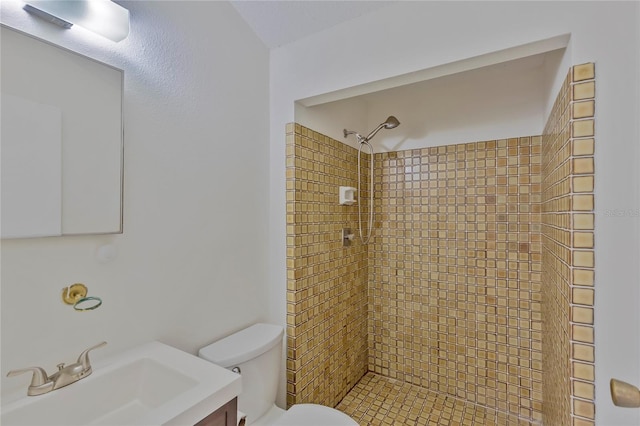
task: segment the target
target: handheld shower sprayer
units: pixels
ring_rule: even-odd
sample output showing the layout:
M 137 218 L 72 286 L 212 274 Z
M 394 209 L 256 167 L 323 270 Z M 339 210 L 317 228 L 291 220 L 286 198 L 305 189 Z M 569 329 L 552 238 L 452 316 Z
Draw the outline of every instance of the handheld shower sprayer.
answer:
M 393 116 L 389 116 L 385 121 L 379 125 L 370 133 L 366 137 L 362 137 L 360 134 L 355 131 L 348 130 L 343 128 L 343 133 L 345 138 L 350 135 L 355 134 L 359 142 L 359 143 L 363 143 L 367 142 L 371 139 L 382 129 L 392 129 L 398 126 L 400 123 L 397 118 Z
M 357 200 L 360 237 L 363 244 L 367 244 L 371 238 L 373 223 L 373 183 L 374 165 L 373 158 L 374 158 L 372 146 L 368 142 L 382 129 L 392 129 L 398 126 L 400 123 L 397 118 L 393 116 L 389 116 L 385 121 L 379 125 L 367 136 L 363 137 L 357 132 L 345 129 L 343 131 L 345 138 L 352 134 L 356 135 L 359 144 L 358 157 L 358 191 Z M 370 159 L 370 172 L 369 195 L 369 220 L 368 224 L 367 235 L 365 236 L 362 231 L 362 224 L 361 181 L 360 171 L 361 169 L 361 154 L 363 145 L 368 146 Z

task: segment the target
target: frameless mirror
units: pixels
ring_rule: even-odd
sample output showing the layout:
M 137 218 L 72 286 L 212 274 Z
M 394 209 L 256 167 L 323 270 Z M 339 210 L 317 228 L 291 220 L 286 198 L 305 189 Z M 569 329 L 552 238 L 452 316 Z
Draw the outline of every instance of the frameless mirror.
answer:
M 121 70 L 6 26 L 1 26 L 1 80 L 0 84 L 1 114 L 1 238 L 17 238 L 64 235 L 122 233 L 123 165 L 123 118 L 122 111 L 124 74 Z

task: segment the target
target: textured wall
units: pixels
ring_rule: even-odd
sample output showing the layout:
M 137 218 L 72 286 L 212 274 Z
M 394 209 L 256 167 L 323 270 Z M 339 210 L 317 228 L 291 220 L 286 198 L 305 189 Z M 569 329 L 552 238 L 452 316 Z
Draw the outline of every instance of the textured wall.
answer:
M 543 324 L 545 339 L 543 348 L 544 372 L 544 424 L 593 425 L 595 417 L 593 304 L 594 300 L 594 146 L 595 80 L 594 63 L 574 66 L 569 72 L 559 93 L 544 132 L 543 145 L 543 200 L 542 204 L 543 278 Z
M 416 384 L 503 411 L 534 419 L 541 418 L 542 388 L 540 293 L 541 246 L 539 239 L 540 163 L 541 137 L 536 136 L 376 154 L 376 226 L 374 243 L 369 245 L 369 368 L 374 372 Z
M 269 171 L 267 140 L 269 111 L 269 52 L 228 2 L 126 1 L 131 14 L 131 34 L 119 44 L 75 27 L 67 31 L 22 11 L 23 2 L 1 1 L 1 22 L 125 70 L 124 114 L 125 131 L 124 234 L 3 240 L 1 277 L 2 397 L 15 390 L 22 396 L 30 380 L 28 375 L 6 378 L 7 370 L 37 364 L 52 370 L 57 363 L 74 360 L 82 350 L 103 340 L 110 344 L 91 355 L 95 361 L 143 342 L 156 339 L 191 353 L 214 340 L 267 318 L 269 307 L 264 301 L 268 296 L 267 182 Z M 86 283 L 90 295 L 101 297 L 105 303 L 96 311 L 79 313 L 61 302 L 61 288 L 77 282 Z M 102 244 L 113 244 L 118 255 L 107 263 L 94 254 Z
M 351 247 L 342 247 L 341 230 L 345 227 L 357 230 L 357 207 L 338 205 L 338 186 L 357 186 L 357 150 L 297 124 L 289 124 L 287 128 L 287 339 L 287 404 L 311 402 L 334 407 L 367 371 L 367 263 L 366 248 L 357 239 Z

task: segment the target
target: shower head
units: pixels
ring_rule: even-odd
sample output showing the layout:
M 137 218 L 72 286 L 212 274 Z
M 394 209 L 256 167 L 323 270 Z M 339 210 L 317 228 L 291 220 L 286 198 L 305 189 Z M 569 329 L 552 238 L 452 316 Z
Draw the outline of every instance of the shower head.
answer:
M 343 129 L 344 136 L 345 138 L 352 134 L 355 134 L 357 138 L 359 143 L 366 143 L 377 134 L 377 132 L 383 128 L 388 129 L 392 129 L 398 126 L 400 123 L 397 118 L 393 116 L 389 116 L 386 121 L 381 124 L 375 129 L 366 137 L 362 137 L 361 135 L 354 131 L 346 130 L 348 129 Z
M 368 135 L 364 140 L 366 142 L 373 138 L 377 133 L 377 132 L 383 128 L 388 129 L 392 129 L 398 126 L 401 123 L 393 116 L 389 116 L 386 121 L 381 124 Z
M 383 124 L 386 130 L 387 129 L 392 129 L 398 126 L 400 123 L 397 119 L 397 118 L 393 116 L 389 116 L 385 122 Z

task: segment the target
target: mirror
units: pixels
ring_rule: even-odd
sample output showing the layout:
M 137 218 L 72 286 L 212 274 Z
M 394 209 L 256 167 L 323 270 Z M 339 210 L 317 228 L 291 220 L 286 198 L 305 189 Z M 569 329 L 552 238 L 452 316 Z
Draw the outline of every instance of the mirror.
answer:
M 1 114 L 0 156 L 1 160 L 1 238 L 18 238 L 68 235 L 122 233 L 123 165 L 123 117 L 122 112 L 124 71 L 6 26 L 1 25 L 1 80 L 0 84 Z

